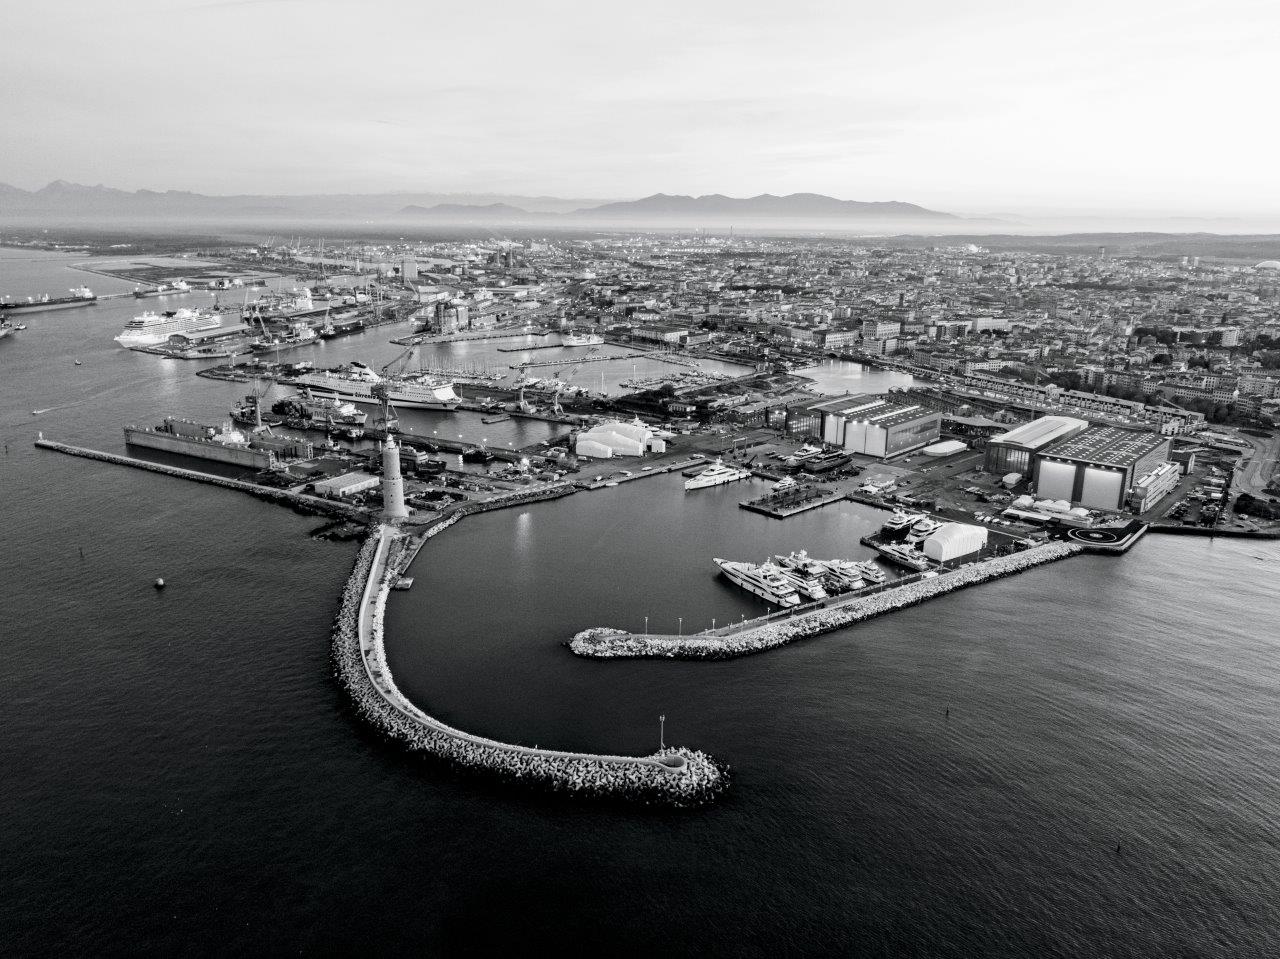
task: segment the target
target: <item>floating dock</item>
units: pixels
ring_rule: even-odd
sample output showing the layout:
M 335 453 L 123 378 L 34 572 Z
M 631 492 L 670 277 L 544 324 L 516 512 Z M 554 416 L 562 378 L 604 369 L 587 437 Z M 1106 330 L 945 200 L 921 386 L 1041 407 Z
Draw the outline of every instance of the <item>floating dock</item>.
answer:
M 778 519 L 783 519 L 843 500 L 847 498 L 844 493 L 819 487 L 811 487 L 777 493 L 768 493 L 758 499 L 739 503 L 740 508 Z

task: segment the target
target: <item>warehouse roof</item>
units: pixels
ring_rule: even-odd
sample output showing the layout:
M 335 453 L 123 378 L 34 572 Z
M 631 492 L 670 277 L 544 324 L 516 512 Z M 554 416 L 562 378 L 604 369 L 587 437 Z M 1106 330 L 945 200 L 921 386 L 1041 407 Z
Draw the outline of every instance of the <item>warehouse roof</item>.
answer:
M 990 442 L 1021 446 L 1035 450 L 1043 447 L 1050 443 L 1086 430 L 1089 425 L 1087 420 L 1063 416 L 1044 416 L 991 438 Z
M 1165 437 L 1150 431 L 1136 431 L 1114 426 L 1094 426 L 1080 434 L 1064 440 L 1043 451 L 1044 455 L 1053 457 L 1120 467 L 1130 467 L 1141 458 L 1168 441 Z

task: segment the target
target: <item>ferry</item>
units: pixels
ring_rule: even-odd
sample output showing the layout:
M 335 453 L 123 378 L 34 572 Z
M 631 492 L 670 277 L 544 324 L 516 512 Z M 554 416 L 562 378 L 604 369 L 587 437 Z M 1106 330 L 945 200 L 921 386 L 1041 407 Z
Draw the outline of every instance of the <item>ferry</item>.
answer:
M 381 405 L 382 399 L 374 393 L 374 388 L 380 385 L 384 386 L 387 397 L 393 405 L 404 409 L 455 410 L 462 400 L 454 391 L 452 380 L 422 375 L 386 379 L 363 363 L 354 361 L 336 369 L 309 371 L 290 380 L 290 384 L 300 389 L 305 387 L 315 394 L 345 400 L 358 404 Z
M 690 491 L 724 484 L 748 478 L 752 475 L 749 471 L 725 465 L 718 457 L 710 467 L 697 475 L 686 480 L 685 485 L 686 491 Z
M 567 348 L 572 347 L 598 346 L 604 343 L 603 335 L 592 333 L 586 333 L 572 330 L 565 332 L 562 336 L 560 345 Z
M 34 312 L 72 308 L 90 305 L 96 301 L 97 297 L 89 288 L 82 286 L 70 289 L 68 296 L 51 298 L 46 294 L 39 299 L 29 297 L 24 301 L 18 301 L 0 297 L 0 313 Z
M 175 311 L 156 312 L 148 311 L 136 316 L 126 324 L 121 334 L 114 338 L 117 343 L 128 348 L 151 346 L 166 343 L 172 334 L 198 332 L 218 328 L 222 319 L 219 315 L 208 310 L 182 308 Z
M 795 586 L 780 575 L 781 571 L 777 567 L 767 563 L 759 566 L 747 563 L 729 561 L 718 558 L 713 560 L 726 577 L 737 585 L 775 605 L 783 607 L 800 605 L 801 599 Z

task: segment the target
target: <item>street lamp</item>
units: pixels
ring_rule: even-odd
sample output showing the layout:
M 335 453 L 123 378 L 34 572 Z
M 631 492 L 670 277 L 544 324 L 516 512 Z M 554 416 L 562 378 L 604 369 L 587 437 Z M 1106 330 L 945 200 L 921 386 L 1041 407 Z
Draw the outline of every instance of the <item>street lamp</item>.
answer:
M 645 635 L 647 636 L 649 633 L 649 628 L 648 623 L 650 618 L 646 615 L 644 618 L 645 624 Z
M 660 717 L 660 749 L 665 749 L 665 716 L 663 713 Z
M 679 630 L 679 635 L 682 636 L 682 626 L 683 618 L 678 616 Z

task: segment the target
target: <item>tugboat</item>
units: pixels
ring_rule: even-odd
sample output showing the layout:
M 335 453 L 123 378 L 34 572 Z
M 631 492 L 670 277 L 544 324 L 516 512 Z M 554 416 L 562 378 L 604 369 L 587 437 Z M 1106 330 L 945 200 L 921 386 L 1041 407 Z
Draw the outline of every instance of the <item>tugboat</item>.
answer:
M 469 463 L 486 465 L 490 463 L 496 458 L 495 454 L 483 447 L 474 447 L 463 452 L 461 457 L 463 462 Z

